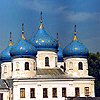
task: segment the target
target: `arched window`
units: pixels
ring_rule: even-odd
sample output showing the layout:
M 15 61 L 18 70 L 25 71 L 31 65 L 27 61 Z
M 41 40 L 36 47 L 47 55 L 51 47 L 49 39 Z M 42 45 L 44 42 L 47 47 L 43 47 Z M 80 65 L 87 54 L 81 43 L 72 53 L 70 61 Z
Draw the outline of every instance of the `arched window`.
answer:
M 45 66 L 49 66 L 49 57 L 45 57 Z
M 29 70 L 29 62 L 25 62 L 25 70 Z
M 7 66 L 5 64 L 4 69 L 4 73 L 7 73 Z
M 78 68 L 79 70 L 83 70 L 83 63 L 81 62 L 78 63 Z
M 70 62 L 69 65 L 69 70 L 73 70 L 73 62 Z
M 17 71 L 21 70 L 19 68 L 19 62 L 16 62 L 16 71 Z
M 11 71 L 13 71 L 13 63 L 11 63 L 12 69 Z

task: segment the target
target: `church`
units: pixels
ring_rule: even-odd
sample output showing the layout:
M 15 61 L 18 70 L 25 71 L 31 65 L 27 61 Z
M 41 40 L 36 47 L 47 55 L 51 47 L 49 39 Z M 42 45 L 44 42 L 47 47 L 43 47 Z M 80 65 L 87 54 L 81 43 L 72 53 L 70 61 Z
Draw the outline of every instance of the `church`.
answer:
M 22 24 L 22 30 L 21 37 L 19 42 L 13 45 L 11 33 L 10 31 L 10 39 L 8 47 L 1 52 L 0 55 L 1 69 L 0 90 L 0 100 L 64 100 L 68 98 L 69 97 L 95 97 L 95 91 L 94 86 L 95 88 L 95 82 L 94 84 L 95 78 L 93 77 L 88 75 L 88 60 L 87 60 L 89 53 L 89 51 L 85 45 L 78 40 L 76 29 L 76 25 L 75 25 L 73 34 L 73 38 L 71 42 L 66 47 L 66 43 L 64 49 L 62 49 L 59 45 L 58 41 L 59 42 L 58 38 L 54 39 L 52 36 L 47 33 L 43 25 L 42 14 L 41 12 L 40 20 L 40 24 L 37 31 L 34 35 L 29 41 L 25 37 L 24 28 L 24 24 Z

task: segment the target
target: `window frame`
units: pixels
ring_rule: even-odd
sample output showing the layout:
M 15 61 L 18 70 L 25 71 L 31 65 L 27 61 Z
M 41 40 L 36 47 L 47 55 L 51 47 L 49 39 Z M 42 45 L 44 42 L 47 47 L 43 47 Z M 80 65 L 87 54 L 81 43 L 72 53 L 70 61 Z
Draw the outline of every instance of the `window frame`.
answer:
M 16 62 L 16 71 L 17 71 L 21 70 L 19 68 L 19 62 Z
M 75 97 L 80 97 L 80 88 L 79 87 L 75 87 Z
M 49 66 L 49 57 L 45 57 L 45 66 Z
M 62 90 L 62 97 L 66 97 L 66 87 L 63 87 Z
M 85 87 L 84 90 L 85 96 L 87 96 L 88 98 L 89 94 L 89 87 Z
M 29 70 L 29 62 L 25 62 L 25 70 Z
M 83 70 L 83 64 L 84 63 L 80 62 L 78 64 L 78 70 Z
M 48 88 L 43 88 L 43 98 L 48 98 Z
M 57 88 L 52 88 L 52 96 L 53 98 L 57 98 Z
M 7 73 L 7 65 L 4 65 L 4 73 Z
M 35 88 L 30 88 L 30 98 L 36 98 L 35 95 Z
M 20 88 L 20 98 L 25 98 L 25 88 Z

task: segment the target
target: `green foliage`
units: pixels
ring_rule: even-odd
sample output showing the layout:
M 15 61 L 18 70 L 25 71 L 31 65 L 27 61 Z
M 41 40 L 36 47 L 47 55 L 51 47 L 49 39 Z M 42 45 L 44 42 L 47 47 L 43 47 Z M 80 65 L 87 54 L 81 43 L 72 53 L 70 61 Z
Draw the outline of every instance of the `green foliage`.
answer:
M 98 52 L 96 53 L 90 53 L 89 56 L 88 60 L 89 68 L 89 75 L 95 77 L 96 81 L 95 79 L 95 93 L 97 97 L 99 96 L 100 98 L 100 93 L 97 91 L 100 91 L 100 53 Z

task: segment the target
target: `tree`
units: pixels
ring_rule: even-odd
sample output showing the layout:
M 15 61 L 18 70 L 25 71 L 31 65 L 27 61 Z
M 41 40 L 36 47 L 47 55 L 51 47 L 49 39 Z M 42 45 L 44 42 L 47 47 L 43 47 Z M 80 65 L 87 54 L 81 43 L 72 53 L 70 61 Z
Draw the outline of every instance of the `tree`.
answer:
M 100 91 L 100 53 L 98 52 L 96 53 L 90 53 L 89 56 L 88 60 L 89 68 L 89 75 L 95 77 L 95 93 L 96 97 L 100 97 L 100 93 L 97 91 Z

